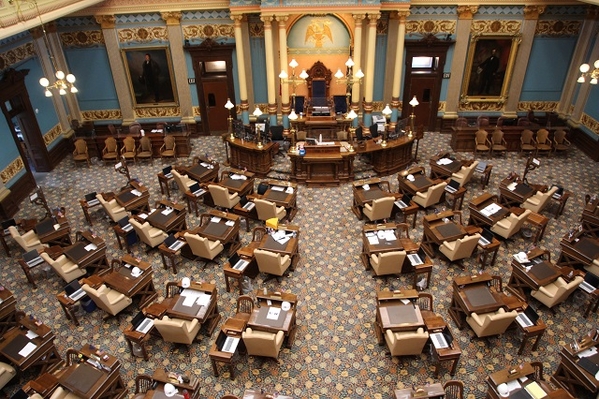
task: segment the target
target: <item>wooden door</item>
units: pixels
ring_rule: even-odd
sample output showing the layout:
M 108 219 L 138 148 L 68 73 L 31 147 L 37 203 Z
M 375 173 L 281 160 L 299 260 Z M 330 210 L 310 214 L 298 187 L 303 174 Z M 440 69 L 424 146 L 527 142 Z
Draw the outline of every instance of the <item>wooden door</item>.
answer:
M 228 100 L 227 80 L 216 80 L 214 81 L 202 81 L 204 101 L 206 112 L 205 116 L 208 120 L 208 127 L 211 134 L 226 132 L 228 127 L 228 111 L 224 106 Z
M 429 130 L 434 130 L 437 114 L 437 107 L 434 103 L 438 104 L 438 98 L 440 90 L 438 86 L 436 77 L 424 76 L 415 75 L 410 81 L 410 87 L 406 88 L 409 94 L 406 98 L 409 98 L 408 103 L 404 102 L 407 105 L 410 116 L 413 112 L 415 116 L 415 126 L 423 125 Z M 420 105 L 412 107 L 409 103 L 415 95 Z M 435 94 L 437 101 L 434 101 L 435 97 Z

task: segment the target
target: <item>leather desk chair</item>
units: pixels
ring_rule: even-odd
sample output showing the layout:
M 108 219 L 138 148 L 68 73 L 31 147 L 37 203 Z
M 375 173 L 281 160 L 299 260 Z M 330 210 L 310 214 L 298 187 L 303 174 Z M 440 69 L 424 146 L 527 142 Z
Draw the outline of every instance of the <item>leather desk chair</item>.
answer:
M 75 164 L 85 162 L 89 168 L 91 164 L 90 158 L 88 152 L 88 148 L 86 143 L 84 139 L 79 139 L 74 142 L 75 149 L 73 152 L 73 159 Z
M 28 252 L 35 249 L 40 250 L 49 246 L 42 244 L 34 230 L 31 230 L 22 235 L 19 232 L 15 226 L 9 226 L 8 229 L 11 236 L 24 250 L 26 252 Z
M 253 356 L 268 357 L 276 359 L 278 363 L 278 356 L 284 340 L 284 331 L 279 331 L 276 333 L 261 331 L 256 331 L 249 328 L 246 329 L 242 334 L 242 338 L 246 348 L 248 355 Z
M 259 220 L 265 221 L 272 218 L 277 218 L 279 221 L 286 217 L 286 209 L 282 206 L 277 207 L 275 203 L 267 200 L 257 198 L 253 201 L 255 204 L 258 217 Z
M 85 275 L 86 271 L 82 269 L 76 264 L 68 259 L 64 254 L 59 256 L 56 260 L 52 259 L 47 253 L 43 252 L 42 251 L 41 256 L 54 270 L 67 284 L 74 280 Z
M 253 251 L 260 272 L 279 277 L 283 276 L 284 274 L 291 265 L 291 259 L 289 255 L 280 256 L 282 254 L 264 250 L 257 249 Z
M 108 137 L 105 141 L 105 145 L 102 151 L 102 159 L 106 165 L 107 162 L 117 162 L 119 157 L 117 141 L 114 137 Z
M 548 205 L 550 199 L 553 195 L 558 189 L 557 185 L 553 187 L 545 193 L 538 191 L 531 197 L 527 198 L 525 202 L 522 205 L 523 208 L 528 209 L 534 212 L 539 213 Z
M 218 254 L 222 252 L 224 248 L 222 244 L 219 240 L 213 241 L 209 240 L 208 238 L 202 237 L 196 234 L 191 234 L 185 231 L 184 237 L 192 252 L 194 256 L 204 259 L 212 261 Z
M 429 187 L 426 193 L 417 192 L 412 198 L 413 201 L 419 205 L 424 209 L 428 208 L 437 204 L 441 201 L 442 196 L 444 192 L 445 186 L 447 186 L 447 182 L 442 182 Z
M 389 329 L 385 331 L 385 340 L 392 356 L 401 356 L 420 355 L 422 352 L 430 334 L 422 328 L 419 328 L 415 331 L 404 331 L 394 332 Z
M 370 259 L 370 263 L 374 271 L 376 276 L 380 276 L 396 274 L 400 274 L 402 270 L 403 265 L 406 255 L 406 251 L 392 251 L 379 254 L 372 254 Z
M 458 172 L 452 174 L 452 179 L 460 183 L 460 187 L 464 186 L 464 185 L 470 181 L 479 162 L 474 160 L 471 165 L 467 167 L 463 165 Z
M 518 314 L 516 310 L 507 313 L 502 307 L 497 311 L 478 315 L 477 313 L 473 313 L 465 319 L 479 338 L 490 336 L 503 334 L 514 321 Z
M 512 213 L 507 217 L 501 220 L 496 223 L 491 227 L 491 231 L 499 235 L 505 239 L 508 239 L 519 231 L 531 212 L 531 211 L 527 209 L 519 217 Z
M 117 291 L 108 287 L 104 283 L 96 290 L 87 284 L 83 284 L 82 288 L 98 307 L 105 311 L 108 315 L 115 316 L 132 303 L 132 299 Z
M 135 140 L 133 137 L 129 136 L 123 140 L 123 146 L 121 149 L 121 156 L 127 160 L 132 160 L 136 162 L 137 151 L 136 150 Z
M 463 259 L 470 258 L 477 246 L 478 242 L 480 238 L 480 234 L 476 233 L 476 234 L 467 236 L 451 242 L 444 241 L 439 247 L 440 252 L 442 253 L 452 262 L 458 261 Z
M 376 199 L 372 201 L 372 205 L 368 203 L 364 205 L 363 214 L 371 221 L 375 221 L 379 220 L 388 219 L 391 217 L 392 210 L 394 205 L 395 198 L 390 196 Z
M 555 281 L 544 286 L 539 287 L 539 290 L 532 290 L 530 295 L 549 308 L 551 308 L 565 301 L 584 280 L 582 276 L 576 276 L 573 280 L 568 283 L 561 276 Z
M 188 175 L 184 174 L 180 174 L 177 170 L 173 169 L 171 171 L 181 194 L 183 194 L 188 191 L 189 191 L 189 187 L 190 187 L 197 182 L 196 181 L 188 177 Z
M 96 197 L 110 218 L 116 223 L 123 218 L 128 216 L 128 214 L 124 207 L 121 207 L 114 198 L 109 201 L 105 201 L 101 194 L 96 194 Z
M 208 188 L 212 197 L 215 206 L 227 209 L 232 209 L 240 200 L 238 193 L 230 194 L 227 188 L 219 185 L 213 184 L 209 184 Z
M 130 218 L 129 220 L 140 239 L 142 241 L 151 248 L 154 248 L 162 243 L 166 239 L 168 235 L 162 230 L 152 226 L 147 221 L 141 224 L 134 218 Z
M 176 318 L 170 318 L 166 315 L 159 319 L 154 319 L 154 325 L 161 335 L 164 341 L 168 342 L 177 343 L 188 345 L 192 344 L 198 335 L 201 325 L 197 319 L 187 320 Z
M 16 374 L 16 369 L 12 366 L 9 364 L 4 362 L 0 362 L 0 389 L 4 387 Z

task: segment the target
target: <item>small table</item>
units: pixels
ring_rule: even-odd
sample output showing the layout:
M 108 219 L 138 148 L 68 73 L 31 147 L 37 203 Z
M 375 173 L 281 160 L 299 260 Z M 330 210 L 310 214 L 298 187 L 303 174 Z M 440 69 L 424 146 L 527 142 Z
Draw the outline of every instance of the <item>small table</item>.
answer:
M 426 328 L 429 333 L 440 333 L 451 336 L 452 340 L 451 345 L 446 348 L 438 348 L 431 342 L 431 352 L 434 360 L 435 378 L 439 378 L 439 373 L 442 363 L 450 362 L 450 375 L 454 376 L 462 353 L 458 343 L 455 339 L 451 330 L 442 317 L 430 311 L 422 311 L 423 316 Z
M 218 363 L 225 364 L 229 369 L 231 381 L 235 379 L 235 375 L 234 371 L 235 367 L 235 360 L 237 352 L 245 352 L 245 348 L 243 346 L 243 341 L 240 336 L 245 329 L 247 323 L 245 320 L 239 319 L 233 317 L 226 320 L 221 329 L 221 333 L 222 333 L 228 336 L 238 337 L 240 341 L 234 353 L 217 350 L 218 349 L 216 341 L 213 343 L 209 353 L 213 369 L 214 375 L 218 377 L 219 376 Z
M 99 201 L 96 198 L 93 205 L 90 205 L 89 202 L 84 199 L 80 200 L 79 201 L 80 205 L 82 209 L 84 216 L 86 220 L 89 224 L 90 226 L 94 226 L 90 215 L 89 212 L 90 209 L 97 207 L 101 205 Z
M 419 387 L 415 390 L 412 388 L 399 389 L 394 391 L 395 399 L 415 399 L 419 398 L 442 399 L 445 397 L 445 392 L 442 384 L 438 383 L 434 383 L 429 385 Z
M 532 351 L 536 350 L 543 335 L 547 327 L 547 325 L 539 318 L 534 325 L 528 327 L 524 327 L 516 321 L 514 322 L 522 336 L 522 341 L 517 354 L 521 355 L 528 341 L 528 339 L 536 337 L 531 349 Z
M 154 326 L 151 327 L 149 331 L 145 333 L 135 330 L 132 325 L 128 325 L 123 332 L 125 339 L 132 354 L 134 353 L 133 346 L 135 344 L 139 346 L 141 350 L 142 356 L 146 361 L 149 360 L 149 356 L 146 345 L 151 336 L 156 336 L 160 337 L 160 335 L 156 330 Z M 164 305 L 156 303 L 151 304 L 142 310 L 146 317 L 153 319 L 159 319 L 166 314 L 167 309 Z
M 16 316 L 16 300 L 13 295 L 12 292 L 2 285 L 0 285 L 0 298 L 2 301 L 0 304 L 0 335 L 3 335 L 7 331 L 13 327 L 17 325 Z
M 227 292 L 231 292 L 231 285 L 229 279 L 233 279 L 237 281 L 240 295 L 244 294 L 243 293 L 242 281 L 245 276 L 249 277 L 251 279 L 255 278 L 259 273 L 257 263 L 253 255 L 253 246 L 247 246 L 239 249 L 237 252 L 241 259 L 244 259 L 249 262 L 244 269 L 240 270 L 234 269 L 233 268 L 229 261 L 225 262 L 223 266 L 223 270 L 225 279 Z
M 452 211 L 461 210 L 463 205 L 463 201 L 465 196 L 465 194 L 467 191 L 466 187 L 462 186 L 455 191 L 455 192 L 451 193 L 447 191 L 444 191 L 443 194 L 445 197 L 445 201 L 448 205 L 450 201 L 447 201 L 447 197 L 453 197 L 453 202 L 451 203 L 452 207 L 451 206 Z
M 481 269 L 485 269 L 489 255 L 493 255 L 491 257 L 490 266 L 494 266 L 496 261 L 497 256 L 501 243 L 499 240 L 493 237 L 492 241 L 488 244 L 484 245 L 479 242 L 476 246 L 482 251 L 478 258 Z
M 260 290 L 256 290 L 256 299 L 257 305 L 253 310 L 248 322 L 247 326 L 260 331 L 265 331 L 273 333 L 280 331 L 284 332 L 286 339 L 286 346 L 290 349 L 293 345 L 297 330 L 296 320 L 297 304 L 298 300 L 296 295 L 290 293 L 272 292 Z M 266 318 L 268 313 L 269 307 L 281 307 L 283 302 L 289 302 L 291 308 L 287 311 L 281 309 L 278 320 L 271 320 Z
M 182 254 L 182 249 L 187 255 L 188 249 L 188 245 L 186 241 L 183 246 L 177 250 L 173 250 L 169 248 L 162 242 L 158 247 L 161 257 L 163 264 L 164 269 L 166 270 L 172 267 L 173 273 L 177 274 L 177 256 Z M 177 240 L 185 241 L 184 236 L 184 232 L 179 232 L 174 235 Z M 188 254 L 190 259 L 193 259 L 195 256 Z
M 170 183 L 174 178 L 171 172 L 168 176 L 161 172 L 157 174 L 157 176 L 162 196 L 166 193 L 166 196 L 170 198 Z
M 123 245 L 121 241 L 121 238 L 128 253 L 131 253 L 131 245 L 132 244 L 138 241 L 137 235 L 134 229 L 126 231 L 117 223 L 113 227 L 119 248 L 121 250 L 123 250 Z M 130 237 L 135 237 L 131 239 L 131 243 L 130 242 Z
M 535 244 L 543 238 L 547 225 L 550 219 L 538 213 L 531 211 L 527 218 L 525 222 L 532 225 L 536 228 L 536 231 L 533 238 L 533 242 Z

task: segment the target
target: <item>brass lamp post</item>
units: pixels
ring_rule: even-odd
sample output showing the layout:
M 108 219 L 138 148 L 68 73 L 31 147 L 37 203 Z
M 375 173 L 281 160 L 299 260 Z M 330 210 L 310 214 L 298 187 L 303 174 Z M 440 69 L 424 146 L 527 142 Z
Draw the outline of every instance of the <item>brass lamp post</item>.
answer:
M 296 114 L 294 109 L 293 108 L 288 116 L 288 118 L 290 121 L 291 130 L 290 128 L 291 144 L 291 146 L 289 150 L 291 153 L 295 153 L 297 151 L 296 146 L 296 130 L 294 126 L 294 122 L 298 119 L 298 115 Z
M 387 133 L 389 124 L 389 120 L 391 113 L 392 115 L 392 111 L 390 108 L 389 104 L 386 104 L 385 108 L 382 111 L 383 116 L 384 114 L 385 120 L 385 125 L 383 135 L 383 139 L 381 143 L 382 148 L 387 146 Z
M 234 107 L 233 103 L 231 102 L 229 98 L 228 98 L 226 103 L 224 106 L 228 111 L 228 119 L 227 117 L 228 125 L 228 132 L 230 135 L 230 139 L 232 140 L 236 139 L 235 138 L 232 125 L 233 123 L 233 119 L 231 113 L 231 111 Z
M 412 99 L 409 103 L 412 107 L 412 112 L 410 115 L 410 131 L 408 135 L 408 138 L 412 139 L 413 135 L 414 127 L 414 122 L 415 118 L 414 109 L 419 103 L 416 97 L 416 95 L 414 95 Z
M 261 131 L 258 126 L 257 123 L 255 129 L 256 129 L 257 141 L 257 147 L 262 150 L 263 146 L 261 138 Z M 262 115 L 262 112 L 259 107 L 256 107 L 256 108 L 253 113 L 257 120 L 258 117 Z

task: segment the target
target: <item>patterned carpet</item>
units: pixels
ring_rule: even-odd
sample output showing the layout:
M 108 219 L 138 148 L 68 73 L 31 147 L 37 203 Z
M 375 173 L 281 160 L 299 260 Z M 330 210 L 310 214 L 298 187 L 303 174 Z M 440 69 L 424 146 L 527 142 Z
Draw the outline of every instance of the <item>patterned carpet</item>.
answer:
M 230 381 L 228 371 L 214 378 L 208 355 L 214 337 L 205 337 L 185 351 L 158 340 L 150 340 L 150 361 L 132 357 L 121 332 L 138 310 L 133 307 L 128 308 L 118 323 L 114 318 L 103 324 L 100 310 L 83 316 L 80 327 L 76 327 L 67 321 L 55 297 L 65 284 L 56 274 L 37 273 L 38 289 L 31 288 L 17 262 L 22 250 L 10 239 L 9 244 L 15 256 L 8 258 L 2 253 L 3 264 L 0 279 L 16 296 L 18 308 L 39 318 L 51 327 L 57 336 L 56 344 L 62 355 L 68 348 L 90 343 L 120 357 L 123 365 L 122 375 L 132 394 L 135 376 L 162 367 L 172 370 L 189 370 L 202 379 L 201 398 L 218 398 L 227 393 L 241 396 L 245 388 L 258 387 L 299 398 L 392 398 L 394 389 L 452 379 L 444 367 L 438 380 L 434 379 L 429 352 L 417 357 L 391 358 L 385 346 L 378 346 L 374 335 L 375 295 L 376 290 L 401 288 L 410 286 L 412 275 L 388 279 L 374 278 L 371 271 L 365 271 L 359 259 L 361 248 L 360 232 L 362 224 L 351 211 L 352 193 L 350 183 L 334 188 L 299 187 L 298 199 L 299 211 L 293 222 L 301 227 L 300 245 L 302 261 L 295 271 L 281 281 L 271 280 L 264 284 L 262 274 L 253 281 L 253 288 L 263 287 L 296 293 L 299 300 L 297 317 L 299 328 L 293 349 L 283 348 L 279 363 L 244 357 L 237 364 L 235 381 Z M 543 361 L 546 376 L 554 372 L 559 361 L 560 346 L 597 326 L 597 315 L 582 319 L 583 295 L 575 294 L 553 314 L 533 300 L 548 328 L 537 351 L 526 349 L 523 355 L 516 355 L 520 339 L 512 332 L 489 340 L 473 339 L 471 328 L 457 329 L 448 315 L 452 281 L 455 276 L 476 271 L 475 262 L 466 262 L 466 272 L 437 258 L 429 291 L 433 294 L 435 311 L 449 322 L 462 350 L 462 355 L 455 378 L 465 382 L 467 398 L 484 398 L 486 391 L 485 378 L 487 374 L 524 361 Z M 115 191 L 126 183 L 123 176 L 95 161 L 92 167 L 74 167 L 71 159 L 65 159 L 53 172 L 40 177 L 40 183 L 51 207 L 65 206 L 73 232 L 90 229 L 107 241 L 109 259 L 121 256 L 112 230 L 102 211 L 93 212 L 94 225 L 90 228 L 83 216 L 78 200 L 91 191 Z M 585 193 L 596 193 L 599 182 L 598 166 L 574 147 L 569 154 L 541 159 L 541 167 L 527 176 L 531 182 L 545 184 L 558 183 L 573 192 L 562 217 L 550 221 L 545 237 L 539 245 L 550 250 L 553 260 L 559 256 L 559 240 L 566 230 L 576 224 L 581 214 Z M 234 314 L 238 292 L 226 293 L 222 267 L 212 264 L 204 267 L 202 262 L 185 261 L 176 275 L 164 270 L 157 251 L 146 254 L 142 248 L 134 246 L 134 254 L 153 263 L 155 283 L 162 300 L 166 282 L 187 276 L 217 284 L 219 294 L 218 305 L 224 320 Z M 488 192 L 498 194 L 498 182 L 511 171 L 523 172 L 526 159 L 514 152 L 492 161 L 494 168 Z M 496 264 L 487 271 L 501 276 L 506 285 L 511 271 L 509 265 L 512 254 L 528 248 L 531 240 L 519 236 L 508 245 L 502 244 Z M 164 165 L 158 159 L 151 165 L 130 165 L 131 175 L 150 187 L 151 203 L 162 198 L 156 176 Z M 449 148 L 450 136 L 428 132 L 420 145 L 420 164 L 428 166 L 428 159 L 440 150 Z M 219 137 L 206 137 L 193 140 L 193 155 L 209 155 L 222 163 L 225 159 L 224 147 Z M 24 200 L 16 218 L 43 217 L 44 210 Z M 287 156 L 279 154 L 271 176 L 286 178 L 289 169 Z M 467 202 L 482 193 L 480 182 L 471 181 L 464 203 L 464 217 L 468 217 Z M 3 391 L 9 395 L 36 374 L 31 372 L 16 378 Z M 360 177 L 371 175 L 367 162 L 361 159 L 357 168 Z M 419 224 L 409 234 L 420 243 L 423 228 Z M 188 214 L 188 226 L 197 226 L 199 219 Z M 388 176 L 393 189 L 397 191 L 397 175 Z M 249 242 L 252 234 L 242 231 L 243 242 Z M 471 158 L 472 154 L 457 154 L 457 157 Z M 176 190 L 171 198 L 181 200 Z M 192 158 L 178 161 L 188 165 Z M 221 265 L 225 260 L 224 254 L 218 260 Z

